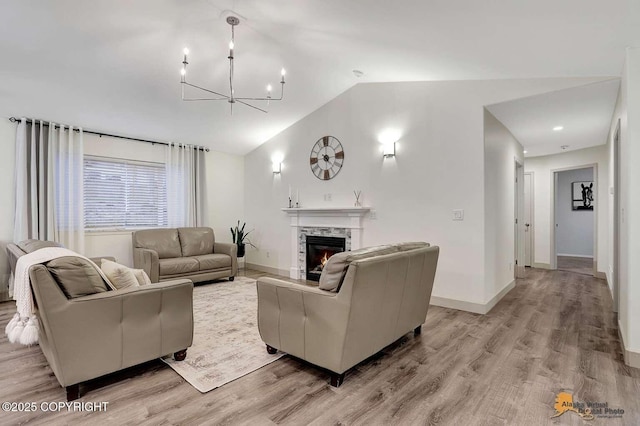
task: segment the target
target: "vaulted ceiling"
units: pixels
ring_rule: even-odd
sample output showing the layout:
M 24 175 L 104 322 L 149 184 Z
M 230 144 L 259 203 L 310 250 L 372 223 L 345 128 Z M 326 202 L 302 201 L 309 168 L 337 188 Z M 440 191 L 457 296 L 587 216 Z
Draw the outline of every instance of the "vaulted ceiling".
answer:
M 221 151 L 244 154 L 358 82 L 588 76 L 620 76 L 626 48 L 640 43 L 639 9 L 631 9 L 627 0 L 512 1 L 442 0 L 267 0 L 91 0 L 22 1 L 0 0 L 0 116 L 25 115 L 131 136 L 202 144 Z M 267 82 L 277 86 L 280 67 L 287 67 L 286 100 L 270 104 L 268 115 L 237 105 L 232 116 L 226 102 L 181 102 L 179 81 L 183 47 L 190 47 L 189 81 L 223 92 L 228 88 L 228 45 L 230 31 L 225 19 L 231 9 L 242 21 L 236 29 L 236 96 L 264 94 Z M 360 79 L 353 74 L 354 68 L 365 73 Z

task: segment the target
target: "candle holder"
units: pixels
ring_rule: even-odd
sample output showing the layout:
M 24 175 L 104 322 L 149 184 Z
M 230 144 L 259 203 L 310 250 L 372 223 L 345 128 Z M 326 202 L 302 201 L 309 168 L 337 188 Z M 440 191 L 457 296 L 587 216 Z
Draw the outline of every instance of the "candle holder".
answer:
M 292 208 L 293 206 L 292 200 L 290 196 L 288 199 L 288 208 Z

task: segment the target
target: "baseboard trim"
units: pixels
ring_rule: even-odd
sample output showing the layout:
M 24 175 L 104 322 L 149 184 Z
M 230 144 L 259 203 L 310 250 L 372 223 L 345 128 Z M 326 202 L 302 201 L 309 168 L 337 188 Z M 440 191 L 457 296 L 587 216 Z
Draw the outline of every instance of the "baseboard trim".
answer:
M 515 287 L 515 280 L 513 280 L 491 299 L 491 300 L 484 304 L 480 303 L 471 302 L 454 299 L 435 296 L 431 296 L 430 304 L 436 306 L 452 309 L 455 309 L 480 314 L 486 314 L 511 290 Z
M 557 256 L 571 257 L 584 258 L 588 258 L 593 259 L 594 256 L 592 255 L 586 255 L 570 254 L 558 253 Z
M 549 263 L 538 263 L 534 262 L 532 265 L 532 267 L 540 269 L 544 269 L 551 270 L 553 269 Z
M 619 320 L 618 321 L 618 332 L 623 352 L 625 364 L 632 367 L 636 368 L 640 368 L 640 352 L 628 350 L 624 340 L 624 336 L 623 329 Z
M 276 275 L 284 277 L 289 278 L 289 270 L 282 270 L 268 266 L 249 263 L 245 261 L 245 266 L 244 264 L 245 269 L 251 269 Z
M 605 272 L 596 271 L 595 275 L 594 275 L 595 277 L 600 279 L 607 280 L 607 277 Z M 608 286 L 608 283 L 607 284 Z

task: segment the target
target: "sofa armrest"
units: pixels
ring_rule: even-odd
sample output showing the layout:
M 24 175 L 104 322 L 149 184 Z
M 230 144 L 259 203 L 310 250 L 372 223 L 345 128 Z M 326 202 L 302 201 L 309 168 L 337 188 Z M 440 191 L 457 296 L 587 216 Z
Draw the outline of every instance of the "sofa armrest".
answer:
M 62 385 L 66 386 L 185 349 L 191 346 L 193 338 L 193 283 L 189 280 L 174 280 L 144 286 L 100 293 L 71 299 L 65 304 L 43 313 L 47 324 L 47 339 L 50 343 L 61 375 L 57 374 Z
M 159 280 L 159 260 L 158 253 L 154 250 L 143 248 L 135 248 L 134 246 L 133 251 L 134 268 L 139 269 L 143 269 L 149 277 L 152 283 L 157 283 Z
M 232 264 L 231 267 L 232 271 L 231 272 L 231 276 L 236 276 L 238 268 L 237 257 L 237 245 L 232 243 L 226 243 L 214 242 L 214 247 L 213 252 L 216 253 L 226 254 L 230 256 Z
M 339 294 L 304 285 L 271 278 L 259 278 L 257 282 L 258 304 L 258 328 L 263 341 L 268 345 L 341 374 L 341 349 L 344 345 L 350 308 L 349 299 L 339 297 Z

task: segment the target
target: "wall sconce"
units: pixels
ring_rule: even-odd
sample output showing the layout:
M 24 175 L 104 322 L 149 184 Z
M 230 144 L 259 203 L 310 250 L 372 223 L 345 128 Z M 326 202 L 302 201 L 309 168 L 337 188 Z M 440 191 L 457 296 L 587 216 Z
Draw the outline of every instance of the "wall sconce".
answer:
M 385 143 L 383 146 L 383 156 L 384 158 L 388 158 L 395 157 L 395 142 L 390 142 L 392 143 Z
M 272 165 L 272 170 L 273 174 L 280 174 L 281 172 L 282 164 L 284 157 L 281 153 L 276 153 L 271 157 Z
M 378 136 L 378 141 L 382 144 L 382 148 L 383 158 L 390 158 L 395 157 L 396 153 L 396 149 L 395 145 L 397 141 L 401 138 L 401 130 L 393 128 L 389 128 L 381 132 Z

